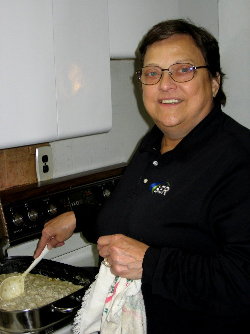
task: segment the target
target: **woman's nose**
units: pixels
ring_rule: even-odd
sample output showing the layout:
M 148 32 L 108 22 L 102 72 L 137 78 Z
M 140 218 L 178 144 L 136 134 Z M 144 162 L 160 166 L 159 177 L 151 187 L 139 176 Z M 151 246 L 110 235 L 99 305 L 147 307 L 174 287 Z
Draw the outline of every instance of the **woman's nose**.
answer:
M 171 77 L 168 71 L 164 71 L 163 70 L 161 79 L 159 83 L 159 88 L 163 90 L 173 89 L 176 88 L 176 83 Z

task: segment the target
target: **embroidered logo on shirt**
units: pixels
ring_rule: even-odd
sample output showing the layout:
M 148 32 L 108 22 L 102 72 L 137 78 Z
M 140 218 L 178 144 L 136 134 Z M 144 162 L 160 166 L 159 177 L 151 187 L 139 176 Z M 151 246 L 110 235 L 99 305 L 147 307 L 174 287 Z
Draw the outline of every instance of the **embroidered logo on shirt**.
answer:
M 156 182 L 158 183 L 154 183 L 150 184 L 149 188 L 150 188 L 152 194 L 159 194 L 164 196 L 168 193 L 170 189 L 170 185 L 169 182 L 164 183 Z

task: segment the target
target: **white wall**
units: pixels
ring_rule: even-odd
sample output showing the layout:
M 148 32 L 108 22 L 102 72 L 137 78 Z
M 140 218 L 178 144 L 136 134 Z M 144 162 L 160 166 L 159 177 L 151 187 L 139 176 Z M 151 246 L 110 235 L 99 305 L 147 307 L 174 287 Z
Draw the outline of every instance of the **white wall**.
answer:
M 210 31 L 218 39 L 219 20 L 218 22 L 218 0 L 178 0 L 178 9 L 180 17 L 189 18 L 196 24 L 204 27 Z
M 250 22 L 249 18 L 250 12 L 250 0 L 219 0 L 219 37 L 222 67 L 223 70 L 226 75 L 225 84 L 225 92 L 227 96 L 227 103 L 224 111 L 229 114 L 234 118 L 244 125 L 250 128 L 250 114 L 249 110 L 250 100 L 250 29 Z

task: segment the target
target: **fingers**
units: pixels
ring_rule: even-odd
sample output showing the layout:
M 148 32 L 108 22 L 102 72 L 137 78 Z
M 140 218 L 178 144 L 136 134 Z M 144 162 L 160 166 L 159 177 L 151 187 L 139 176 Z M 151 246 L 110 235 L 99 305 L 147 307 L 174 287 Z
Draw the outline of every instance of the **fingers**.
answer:
M 57 237 L 52 237 L 48 242 L 47 244 L 49 248 L 53 248 L 62 246 L 64 245 L 64 241 L 59 241 L 55 238 Z
M 98 239 L 98 249 L 100 256 L 105 259 L 104 264 L 108 264 L 113 274 L 118 276 L 127 278 L 132 279 L 137 279 L 141 278 L 142 274 L 142 264 L 144 256 L 146 251 L 149 246 L 143 243 L 131 238 L 125 236 L 120 234 L 115 235 L 103 236 Z
M 50 248 L 58 247 L 64 245 L 64 241 L 71 237 L 74 231 L 76 225 L 76 221 L 75 216 L 73 212 L 67 212 L 60 215 L 49 221 L 44 225 L 44 229 L 42 231 L 42 235 L 39 241 L 36 249 L 34 253 L 35 258 L 39 256 L 46 245 Z
M 99 252 L 99 255 L 104 258 L 108 257 L 110 255 L 111 249 L 112 249 L 116 246 L 116 242 L 123 237 L 123 235 L 117 234 L 113 235 L 104 236 L 100 237 L 97 242 L 97 248 Z
M 40 240 L 37 245 L 36 249 L 33 256 L 35 257 L 33 258 L 37 258 L 41 253 L 45 246 L 48 244 L 48 248 L 51 249 L 52 247 L 47 241 L 40 239 Z
M 103 236 L 99 237 L 98 241 L 97 244 L 98 242 L 98 247 L 100 247 L 100 248 L 106 245 L 109 245 L 113 240 L 114 242 L 115 237 L 117 239 L 120 235 L 118 234 L 114 234 L 116 235 L 111 235 Z
M 113 235 L 103 236 L 99 238 L 97 242 L 97 246 L 100 256 L 104 257 L 104 258 L 115 254 L 120 257 L 126 258 L 133 257 L 131 258 L 142 259 L 146 251 L 149 246 L 141 242 L 134 239 L 121 234 L 115 234 Z
M 50 249 L 55 248 L 58 243 L 58 242 L 55 237 L 56 236 L 51 235 L 44 229 L 42 232 L 42 236 L 38 243 L 37 247 L 34 254 L 34 258 L 37 258 L 41 253 L 45 246 L 48 245 L 49 250 Z

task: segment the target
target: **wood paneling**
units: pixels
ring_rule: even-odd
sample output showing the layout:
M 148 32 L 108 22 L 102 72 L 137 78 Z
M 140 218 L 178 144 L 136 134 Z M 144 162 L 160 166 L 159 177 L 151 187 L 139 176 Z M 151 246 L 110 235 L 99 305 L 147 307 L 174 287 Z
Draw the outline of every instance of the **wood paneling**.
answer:
M 15 148 L 0 150 L 0 190 L 3 190 L 22 185 L 31 184 L 37 182 L 35 160 L 35 148 L 44 145 L 34 145 L 30 146 L 26 146 Z

